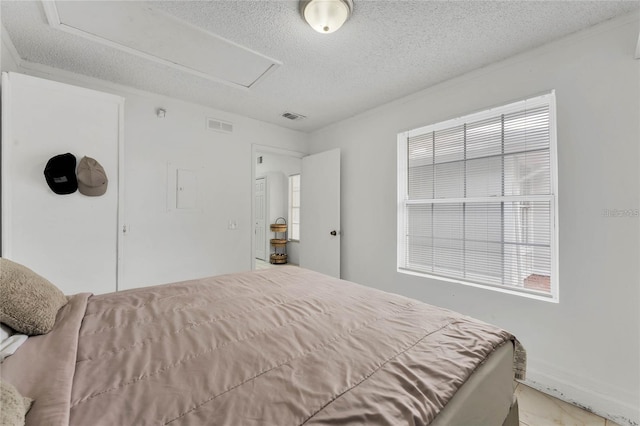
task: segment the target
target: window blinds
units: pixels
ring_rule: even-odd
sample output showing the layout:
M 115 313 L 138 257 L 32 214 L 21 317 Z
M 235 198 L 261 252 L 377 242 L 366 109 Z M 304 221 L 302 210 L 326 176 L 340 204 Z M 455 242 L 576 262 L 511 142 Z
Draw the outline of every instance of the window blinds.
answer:
M 401 135 L 402 148 L 398 153 L 403 156 L 399 176 L 402 181 L 399 208 L 399 269 L 478 284 L 512 288 L 547 294 L 552 294 L 554 203 L 552 167 L 552 107 L 553 93 L 488 111 L 411 131 Z

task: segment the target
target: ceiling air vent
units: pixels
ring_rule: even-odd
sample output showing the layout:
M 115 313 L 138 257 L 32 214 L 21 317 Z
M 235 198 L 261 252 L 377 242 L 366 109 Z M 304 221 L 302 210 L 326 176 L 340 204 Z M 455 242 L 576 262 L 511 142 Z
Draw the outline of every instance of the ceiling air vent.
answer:
M 282 117 L 286 118 L 290 120 L 301 120 L 307 118 L 306 116 L 299 114 L 290 112 L 286 112 L 282 114 Z
M 209 130 L 221 132 L 226 133 L 233 133 L 233 124 L 216 119 L 212 118 L 207 118 L 207 129 Z

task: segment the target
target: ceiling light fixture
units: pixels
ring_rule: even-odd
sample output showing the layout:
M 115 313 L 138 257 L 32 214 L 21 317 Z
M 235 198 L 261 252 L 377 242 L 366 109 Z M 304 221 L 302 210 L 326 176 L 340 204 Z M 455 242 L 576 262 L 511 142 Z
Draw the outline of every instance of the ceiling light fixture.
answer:
M 325 34 L 331 33 L 339 29 L 350 16 L 353 9 L 353 4 L 352 0 L 300 0 L 300 11 L 305 20 L 312 28 L 318 32 Z

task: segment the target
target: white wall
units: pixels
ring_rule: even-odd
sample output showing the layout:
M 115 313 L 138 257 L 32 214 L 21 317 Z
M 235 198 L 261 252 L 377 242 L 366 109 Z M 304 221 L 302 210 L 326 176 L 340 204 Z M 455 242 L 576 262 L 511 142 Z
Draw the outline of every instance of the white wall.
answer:
M 18 61 L 20 60 L 14 47 L 6 33 L 3 26 L 0 32 L 1 43 L 0 44 L 0 70 L 7 72 L 18 72 Z
M 6 32 L 4 28 L 0 26 L 0 71 L 13 72 L 18 71 L 18 67 L 17 62 L 18 58 L 14 56 L 15 52 L 15 49 L 12 44 L 9 38 L 5 36 Z M 2 237 L 1 230 L 0 232 L 0 238 Z M 1 86 L 0 91 L 1 93 Z
M 299 157 L 288 155 L 272 153 L 266 153 L 258 151 L 257 154 L 263 158 L 263 162 L 256 165 L 256 178 L 269 172 L 276 171 L 283 173 L 287 177 L 294 174 L 299 174 L 301 171 L 301 158 Z
M 506 328 L 517 335 L 529 352 L 529 380 L 538 387 L 624 423 L 640 422 L 640 368 L 639 263 L 640 218 L 604 218 L 603 209 L 639 209 L 640 61 L 633 59 L 639 28 L 637 14 L 609 22 L 563 40 L 444 83 L 313 133 L 311 137 L 311 153 L 338 147 L 342 150 L 342 277 L 388 291 L 400 293 L 468 314 Z M 550 91 L 556 89 L 558 111 L 560 304 L 555 304 L 462 285 L 396 273 L 396 134 L 403 131 Z
M 257 143 L 292 149 L 303 143 L 306 135 L 267 124 L 175 100 L 148 99 L 135 96 L 127 96 L 125 109 L 126 216 L 130 231 L 125 244 L 124 286 L 130 287 L 250 269 L 252 256 L 251 235 L 252 230 L 251 193 L 252 144 Z M 167 161 L 183 168 L 198 170 L 199 207 L 196 212 L 166 211 L 165 173 Z M 230 135 L 205 130 L 205 117 L 215 117 L 234 124 L 234 133 Z M 156 118 L 154 109 L 161 106 L 168 111 L 165 119 Z M 238 228 L 234 230 L 227 229 L 229 221 L 237 222 Z
M 25 265 L 52 281 L 67 295 L 83 292 L 104 293 L 116 291 L 116 258 L 118 214 L 118 158 L 121 126 L 122 98 L 94 91 L 9 72 L 3 79 L 3 110 L 2 149 L 2 215 L 3 226 L 2 255 Z M 87 197 L 78 191 L 65 195 L 56 195 L 48 186 L 42 173 L 50 157 L 68 152 L 72 153 L 78 162 L 86 155 L 99 161 L 109 180 L 106 193 L 98 197 Z
M 125 182 L 125 220 L 128 230 L 124 240 L 122 258 L 123 278 L 119 284 L 120 289 L 143 286 L 251 269 L 252 259 L 252 145 L 259 144 L 293 151 L 306 152 L 308 136 L 303 133 L 202 106 L 148 93 L 42 66 L 23 62 L 19 72 L 120 95 L 125 98 Z M 179 168 L 194 170 L 197 174 L 198 207 L 194 210 L 183 211 L 167 209 L 169 164 Z M 235 129 L 231 135 L 206 130 L 205 122 L 208 116 L 232 123 Z M 165 119 L 156 118 L 156 108 L 163 108 L 167 111 Z M 237 222 L 237 229 L 228 229 L 229 220 Z

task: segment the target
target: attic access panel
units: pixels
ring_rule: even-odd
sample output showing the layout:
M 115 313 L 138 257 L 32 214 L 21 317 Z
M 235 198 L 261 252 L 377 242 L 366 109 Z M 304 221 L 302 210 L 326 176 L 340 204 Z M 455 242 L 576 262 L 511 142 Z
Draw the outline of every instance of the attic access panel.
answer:
M 142 2 L 78 1 L 43 1 L 42 2 L 49 24 L 53 27 L 88 39 L 204 78 L 239 88 L 250 88 L 280 65 L 279 61 L 267 57 L 195 26 L 152 8 L 149 4 Z

